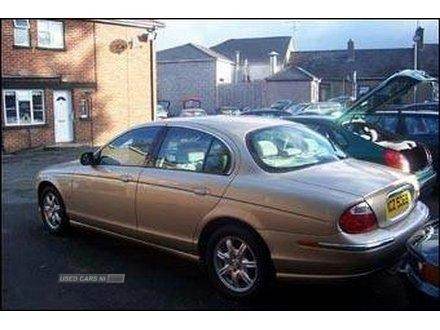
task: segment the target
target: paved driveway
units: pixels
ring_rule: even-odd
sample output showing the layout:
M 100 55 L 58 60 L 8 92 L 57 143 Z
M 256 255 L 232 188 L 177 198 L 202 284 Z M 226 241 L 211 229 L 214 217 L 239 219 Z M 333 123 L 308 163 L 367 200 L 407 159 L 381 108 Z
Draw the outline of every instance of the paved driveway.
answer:
M 77 158 L 83 150 L 77 149 L 63 149 L 46 151 L 30 151 L 3 158 L 2 215 L 3 308 L 8 309 L 293 309 L 298 310 L 321 309 L 388 309 L 421 308 L 420 302 L 413 301 L 408 293 L 404 282 L 399 276 L 380 273 L 360 281 L 326 284 L 279 284 L 262 300 L 243 303 L 232 302 L 217 295 L 204 276 L 193 263 L 145 246 L 75 227 L 70 236 L 60 238 L 51 236 L 42 230 L 37 211 L 36 197 L 32 180 L 37 171 L 45 166 Z M 59 273 L 125 273 L 125 284 L 58 284 Z M 434 197 L 428 203 L 434 213 L 438 215 L 438 204 Z

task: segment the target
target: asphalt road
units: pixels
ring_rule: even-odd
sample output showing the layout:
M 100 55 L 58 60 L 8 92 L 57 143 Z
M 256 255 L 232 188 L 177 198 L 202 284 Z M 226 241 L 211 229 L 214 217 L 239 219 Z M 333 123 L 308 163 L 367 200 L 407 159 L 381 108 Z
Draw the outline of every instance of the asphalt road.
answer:
M 155 249 L 81 228 L 74 228 L 71 234 L 65 237 L 54 237 L 43 231 L 37 212 L 36 194 L 34 190 L 33 179 L 38 170 L 48 165 L 77 158 L 82 150 L 78 149 L 29 151 L 2 158 L 2 260 L 3 278 L 2 307 L 9 310 L 50 309 L 74 310 L 78 309 L 93 310 L 107 309 L 154 310 L 206 310 L 228 310 L 232 309 L 253 310 L 271 309 L 280 310 L 301 310 L 404 309 L 439 308 L 413 298 L 403 278 L 383 272 L 360 280 L 330 284 L 278 283 L 264 299 L 242 303 L 227 300 L 216 293 L 196 264 Z M 57 277 L 61 273 L 77 274 L 88 273 L 125 273 L 125 284 L 60 284 Z M 438 202 L 436 196 L 427 201 L 434 214 L 438 215 Z

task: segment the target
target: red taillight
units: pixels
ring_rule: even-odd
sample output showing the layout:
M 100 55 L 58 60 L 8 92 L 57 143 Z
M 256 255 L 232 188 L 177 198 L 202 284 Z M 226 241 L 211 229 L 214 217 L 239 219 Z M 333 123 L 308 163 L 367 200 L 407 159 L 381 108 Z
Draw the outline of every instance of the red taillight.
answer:
M 365 201 L 350 208 L 343 213 L 340 218 L 339 223 L 341 229 L 345 232 L 351 234 L 355 234 L 364 233 L 372 230 L 377 227 L 377 221 L 376 217 L 374 213 Z
M 386 149 L 384 153 L 384 157 L 385 163 L 386 165 L 391 167 L 396 168 L 406 173 L 410 173 L 410 168 L 408 160 L 400 152 L 390 149 Z
M 420 277 L 426 281 L 438 287 L 440 284 L 439 267 L 437 266 L 432 265 L 420 262 L 418 266 L 419 266 L 419 269 Z

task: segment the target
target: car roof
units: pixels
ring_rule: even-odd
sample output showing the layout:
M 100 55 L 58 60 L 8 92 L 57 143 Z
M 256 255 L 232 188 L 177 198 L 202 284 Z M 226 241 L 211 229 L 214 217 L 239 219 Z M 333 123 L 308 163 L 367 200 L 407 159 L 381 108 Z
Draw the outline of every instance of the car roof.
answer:
M 212 116 L 200 117 L 182 117 L 172 118 L 159 123 L 164 126 L 181 125 L 190 128 L 202 129 L 204 128 L 212 129 L 227 134 L 233 134 L 237 136 L 245 136 L 248 132 L 267 127 L 279 125 L 288 125 L 289 122 L 279 119 L 260 117 L 254 116 L 256 117 L 247 116 L 243 117 L 239 116 L 211 115 Z M 141 126 L 149 126 L 147 123 Z
M 302 115 L 298 114 L 299 115 L 295 115 L 287 117 L 282 117 L 287 120 L 291 120 L 296 121 L 296 120 L 301 121 L 306 121 L 315 122 L 319 121 L 322 122 L 326 122 L 330 123 L 334 121 L 336 117 L 332 117 L 323 115 L 319 115 L 309 114 L 311 115 L 306 114 Z
M 400 113 L 401 114 L 409 114 L 428 115 L 439 115 L 439 112 L 434 110 L 413 110 L 407 109 L 409 110 L 404 109 L 400 110 L 392 109 L 386 109 L 382 110 L 379 110 L 371 113 L 368 115 L 372 115 L 391 114 L 396 114 Z

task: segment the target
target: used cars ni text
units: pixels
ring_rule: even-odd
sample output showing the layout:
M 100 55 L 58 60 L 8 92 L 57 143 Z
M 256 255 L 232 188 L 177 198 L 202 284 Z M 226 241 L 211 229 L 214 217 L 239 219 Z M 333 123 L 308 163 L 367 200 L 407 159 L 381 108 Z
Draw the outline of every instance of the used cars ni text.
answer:
M 177 118 L 136 127 L 118 136 L 95 152 L 82 154 L 81 160 L 53 166 L 40 172 L 36 183 L 43 224 L 51 233 L 58 234 L 66 230 L 70 223 L 81 224 L 141 241 L 201 261 L 215 286 L 227 295 L 240 298 L 253 296 L 263 291 L 275 276 L 285 278 L 331 279 L 357 277 L 391 265 L 404 252 L 406 239 L 429 219 L 429 210 L 419 199 L 419 187 L 416 178 L 385 166 L 348 158 L 323 137 L 302 125 L 281 120 L 248 116 L 209 116 L 204 118 Z

